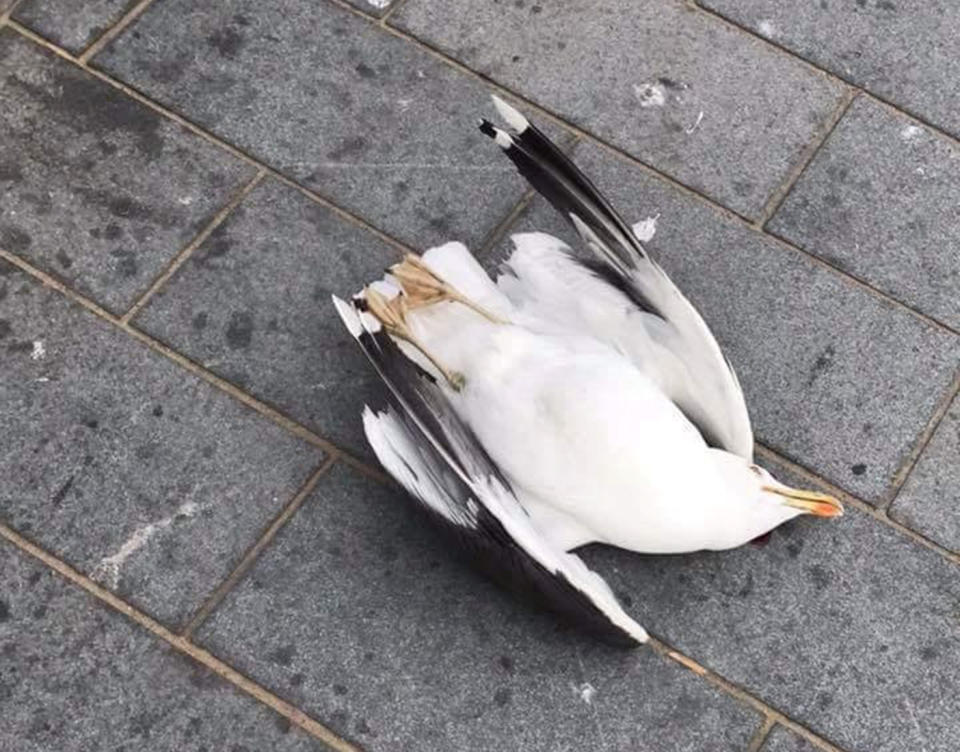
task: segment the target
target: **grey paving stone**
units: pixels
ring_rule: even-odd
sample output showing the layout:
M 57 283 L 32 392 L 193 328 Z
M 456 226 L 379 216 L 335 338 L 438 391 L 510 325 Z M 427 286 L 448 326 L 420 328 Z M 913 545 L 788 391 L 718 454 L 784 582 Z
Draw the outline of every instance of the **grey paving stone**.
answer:
M 766 545 L 679 557 L 641 557 L 611 548 L 593 547 L 583 553 L 590 566 L 606 573 L 612 587 L 626 593 L 644 614 L 644 624 L 664 640 L 849 752 L 953 751 L 960 745 L 960 697 L 952 690 L 960 664 L 960 625 L 957 618 L 960 589 L 958 566 L 848 505 L 844 517 L 834 520 L 798 519 L 777 528 Z M 810 486 L 771 462 L 763 463 L 785 482 L 800 487 Z
M 678 2 L 641 3 L 619 0 L 585 3 L 540 3 L 522 0 L 481 5 L 466 0 L 410 0 L 393 17 L 400 26 L 461 61 L 741 213 L 755 217 L 786 176 L 799 155 L 838 104 L 839 88 L 790 58 Z
M 26 258 L 117 313 L 126 309 L 174 256 L 253 173 L 251 168 L 29 41 L 9 29 L 0 29 L 0 129 L 0 247 Z
M 3 722 L 0 726 L 0 749 L 27 752 L 148 749 L 152 751 L 263 750 L 294 752 L 328 749 L 272 711 L 236 690 L 205 668 L 179 655 L 115 612 L 103 606 L 6 542 L 0 539 L 0 704 L 3 708 Z
M 761 748 L 761 752 L 817 752 L 816 748 L 810 743 L 801 737 L 781 726 L 775 726 L 772 730 Z
M 956 208 L 960 200 L 960 148 L 953 142 L 865 97 L 856 101 L 822 149 L 818 153 L 767 227 L 773 232 L 822 257 L 919 310 L 955 328 L 960 328 L 960 224 L 956 220 Z
M 23 0 L 13 14 L 14 19 L 75 54 L 82 52 L 109 28 L 119 21 L 127 10 L 135 4 L 136 0 Z
M 956 54 L 956 40 L 960 35 L 960 5 L 948 2 L 918 4 L 893 0 L 868 0 L 783 3 L 776 0 L 697 0 L 702 5 L 712 9 L 831 71 L 932 121 L 955 134 L 960 134 L 960 114 L 955 104 L 960 92 L 960 59 Z
M 487 90 L 476 80 L 454 70 L 432 56 L 334 4 L 289 0 L 237 0 L 200 6 L 190 0 L 174 0 L 153 5 L 136 24 L 95 59 L 96 64 L 143 90 L 393 235 L 420 249 L 455 238 L 474 246 L 521 195 L 525 185 L 476 127 L 478 116 L 493 113 Z
M 949 335 L 848 282 L 832 272 L 689 197 L 637 167 L 596 147 L 578 148 L 574 156 L 630 223 L 656 217 L 656 233 L 648 245 L 652 254 L 699 309 L 737 369 L 758 439 L 857 495 L 870 500 L 879 499 L 926 424 L 952 380 L 960 359 L 960 338 Z M 575 235 L 546 203 L 538 199 L 513 231 L 540 229 L 564 238 L 573 246 L 579 245 Z M 510 247 L 506 239 L 499 252 Z
M 956 399 L 941 423 L 891 508 L 892 516 L 904 524 L 949 549 L 960 552 L 960 399 Z
M 456 560 L 400 495 L 340 465 L 327 477 L 225 604 L 200 631 L 198 639 L 247 673 L 370 750 L 678 750 L 744 750 L 760 719 L 756 713 L 647 647 L 630 652 L 607 648 L 508 597 Z
M 3 350 L 0 372 L 0 519 L 170 625 L 181 625 L 228 573 L 320 461 L 320 453 L 106 323 L 0 262 L 0 346 Z
M 249 391 L 353 453 L 371 456 L 362 432 L 360 413 L 364 403 L 381 404 L 386 394 L 359 348 L 343 327 L 330 302 L 331 293 L 347 297 L 383 273 L 384 268 L 400 259 L 400 252 L 371 234 L 343 220 L 297 191 L 272 180 L 258 187 L 203 245 L 160 294 L 156 295 L 133 323 Z

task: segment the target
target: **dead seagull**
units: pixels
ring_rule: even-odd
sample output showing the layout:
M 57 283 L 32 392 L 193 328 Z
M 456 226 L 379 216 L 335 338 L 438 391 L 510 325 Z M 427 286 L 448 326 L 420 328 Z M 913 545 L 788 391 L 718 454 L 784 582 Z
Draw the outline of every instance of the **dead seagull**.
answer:
M 568 219 L 595 258 L 584 263 L 562 241 L 541 232 L 513 235 L 514 249 L 494 283 L 462 243 L 452 242 L 406 258 L 347 302 L 333 297 L 340 316 L 390 390 L 395 405 L 381 412 L 364 409 L 364 432 L 383 467 L 454 537 L 481 569 L 501 583 L 571 617 L 609 642 L 628 645 L 646 642 L 647 632 L 625 612 L 604 580 L 569 551 L 594 541 L 645 553 L 676 553 L 738 547 L 801 513 L 830 518 L 843 512 L 832 496 L 787 487 L 753 462 L 753 437 L 745 401 L 735 373 L 700 315 L 647 253 L 635 233 L 572 162 L 517 110 L 494 96 L 494 103 L 511 132 L 482 120 L 480 130 L 494 140 L 530 183 Z

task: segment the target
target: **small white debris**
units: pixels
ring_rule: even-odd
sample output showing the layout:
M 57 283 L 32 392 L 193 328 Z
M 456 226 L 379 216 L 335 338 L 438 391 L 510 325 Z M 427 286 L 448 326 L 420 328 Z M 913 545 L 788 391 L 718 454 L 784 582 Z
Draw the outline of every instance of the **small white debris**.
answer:
M 189 196 L 183 196 L 178 199 L 178 203 L 182 205 L 187 206 L 191 205 L 193 201 L 193 198 Z
M 426 76 L 425 72 L 422 70 L 417 70 L 416 74 L 418 78 L 425 78 Z
M 906 141 L 912 141 L 918 139 L 922 134 L 924 130 L 920 127 L 912 124 L 903 128 L 900 133 L 902 139 Z
M 596 693 L 596 689 L 588 682 L 585 682 L 580 685 L 571 684 L 571 688 L 575 694 L 579 696 L 584 703 L 590 705 Z
M 638 99 L 640 106 L 644 108 L 653 106 L 662 107 L 665 103 L 666 99 L 663 87 L 658 84 L 652 83 L 648 83 L 633 86 L 634 92 Z
M 90 573 L 91 579 L 102 583 L 111 589 L 116 589 L 119 583 L 120 569 L 130 556 L 145 545 L 156 534 L 171 525 L 175 519 L 182 517 L 193 518 L 200 509 L 199 504 L 189 501 L 182 504 L 174 513 L 167 517 L 140 527 L 135 530 L 128 540 L 123 543 L 116 553 L 100 560 Z
M 772 22 L 768 18 L 760 21 L 758 27 L 760 34 L 766 37 L 775 37 L 778 35 L 778 31 Z
M 704 116 L 704 111 L 701 110 L 699 113 L 697 118 L 693 125 L 689 128 L 685 129 L 685 133 L 689 135 L 693 133 L 699 126 Z
M 392 0 L 367 0 L 367 3 L 373 7 L 379 9 L 384 9 L 390 4 Z
M 646 219 L 636 223 L 632 227 L 633 232 L 641 243 L 649 242 L 655 235 L 657 228 L 657 221 L 661 215 L 658 212 L 655 216 L 646 218 Z
M 37 340 L 32 343 L 31 359 L 36 361 L 45 357 L 46 351 L 44 343 L 40 340 Z

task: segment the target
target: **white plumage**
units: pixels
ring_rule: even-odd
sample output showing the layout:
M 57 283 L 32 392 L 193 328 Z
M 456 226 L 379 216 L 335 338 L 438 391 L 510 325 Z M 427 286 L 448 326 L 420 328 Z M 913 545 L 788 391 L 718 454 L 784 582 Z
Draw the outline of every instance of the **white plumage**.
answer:
M 482 130 L 493 137 L 520 170 L 570 221 L 604 265 L 597 269 L 577 259 L 560 240 L 539 232 L 513 236 L 514 250 L 494 283 L 461 243 L 448 243 L 398 265 L 385 280 L 363 291 L 351 305 L 336 300 L 340 314 L 394 393 L 401 410 L 364 414 L 364 428 L 382 465 L 439 520 L 455 529 L 462 544 L 481 552 L 487 569 L 516 586 L 521 579 L 554 607 L 577 616 L 609 639 L 642 643 L 646 633 L 624 613 L 603 581 L 567 550 L 595 541 L 641 552 L 672 553 L 739 546 L 802 512 L 833 517 L 841 508 L 830 496 L 787 488 L 752 463 L 753 439 L 742 390 L 706 324 L 590 182 L 514 108 L 495 98 L 499 112 L 517 133 L 509 134 L 484 122 Z M 430 381 L 404 370 L 399 351 L 430 376 Z

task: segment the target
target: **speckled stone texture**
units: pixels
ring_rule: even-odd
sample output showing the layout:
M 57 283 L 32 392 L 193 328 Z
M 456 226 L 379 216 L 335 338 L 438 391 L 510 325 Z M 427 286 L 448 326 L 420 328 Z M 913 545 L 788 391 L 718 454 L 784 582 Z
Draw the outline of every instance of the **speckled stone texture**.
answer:
M 960 145 L 864 96 L 855 102 L 768 225 L 770 230 L 946 324 L 960 330 L 960 224 L 957 220 L 957 207 L 960 202 Z
M 418 249 L 456 238 L 475 246 L 521 195 L 526 186 L 476 128 L 477 118 L 493 113 L 487 89 L 477 81 L 330 2 L 236 0 L 199 6 L 189 0 L 176 0 L 154 4 L 128 32 L 94 59 L 96 64 L 159 100 L 173 104 L 179 111 Z
M 814 2 L 781 2 L 777 0 L 697 0 L 701 5 L 710 8 L 803 57 L 931 121 L 956 135 L 960 135 L 960 110 L 955 106 L 960 93 L 960 58 L 956 53 L 956 41 L 960 36 L 960 5 L 953 2 L 916 3 L 905 0 L 818 0 Z
M 277 541 L 197 638 L 214 652 L 369 750 L 589 750 L 664 749 L 679 752 L 741 752 L 760 723 L 759 715 L 700 680 L 692 673 L 646 647 L 630 651 L 604 647 L 496 589 L 459 564 L 406 499 L 341 465 L 326 476 Z M 649 606 L 637 601 L 630 609 L 642 618 Z
M 573 156 L 630 223 L 655 218 L 656 233 L 646 246 L 703 315 L 738 372 L 758 439 L 865 499 L 880 500 L 949 387 L 960 359 L 960 340 L 857 287 L 822 266 L 650 176 L 648 172 L 599 148 L 583 145 Z M 543 230 L 565 238 L 573 247 L 581 245 L 576 235 L 544 201 L 537 199 L 513 231 Z M 506 239 L 488 265 L 510 249 Z
M 202 752 L 209 750 L 299 752 L 327 750 L 325 746 L 300 731 L 284 718 L 237 691 L 206 668 L 164 646 L 128 620 L 93 599 L 0 538 L 0 706 L 4 710 L 0 728 L 0 749 L 20 752 L 148 749 L 152 752 Z
M 771 731 L 761 748 L 761 752 L 817 752 L 817 748 L 801 737 L 781 726 L 775 726 Z
M 403 257 L 398 250 L 289 187 L 271 180 L 256 188 L 243 204 L 202 246 L 133 322 L 151 333 L 353 453 L 371 455 L 362 434 L 360 415 L 364 403 L 381 404 L 386 393 L 362 352 L 341 323 L 331 303 L 331 294 L 347 298 Z
M 124 334 L 0 261 L 0 342 L 3 377 L 0 381 L 0 519 L 168 624 L 181 625 L 224 578 L 321 461 L 320 453 Z
M 960 398 L 956 398 L 941 422 L 890 510 L 894 518 L 948 549 L 960 553 Z
M 644 625 L 661 638 L 777 708 L 790 708 L 789 716 L 849 752 L 896 752 L 925 749 L 929 752 L 951 752 L 960 746 L 960 697 L 950 689 L 960 668 L 960 630 L 956 618 L 960 584 L 954 564 L 849 505 L 842 519 L 797 519 L 778 528 L 764 546 L 746 546 L 732 551 L 673 557 L 645 557 L 597 546 L 585 551 L 584 560 L 606 575 L 612 587 L 627 594 L 644 615 Z M 809 489 L 810 484 L 769 462 L 763 462 L 781 481 Z
M 23 0 L 15 10 L 14 19 L 62 47 L 76 54 L 80 53 L 123 17 L 124 13 L 136 4 L 136 0 Z
M 412 0 L 400 8 L 392 22 L 509 88 L 524 95 L 742 214 L 756 217 L 808 144 L 839 104 L 840 89 L 802 65 L 680 3 L 674 1 L 651 3 L 611 0 L 566 3 L 526 1 L 476 4 L 470 0 Z
M 0 248 L 22 256 L 113 311 L 122 313 L 152 282 L 176 253 L 185 246 L 253 173 L 253 169 L 112 88 L 7 29 L 0 29 L 0 131 Z

